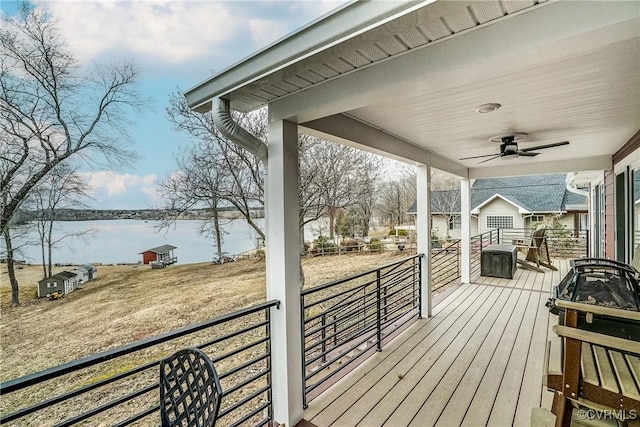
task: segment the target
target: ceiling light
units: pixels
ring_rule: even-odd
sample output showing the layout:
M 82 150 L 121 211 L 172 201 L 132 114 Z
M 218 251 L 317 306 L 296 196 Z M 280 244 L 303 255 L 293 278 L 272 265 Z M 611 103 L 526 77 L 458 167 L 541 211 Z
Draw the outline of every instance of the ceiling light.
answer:
M 475 111 L 479 113 L 489 113 L 494 111 L 500 108 L 502 104 L 496 103 L 486 103 L 476 107 Z

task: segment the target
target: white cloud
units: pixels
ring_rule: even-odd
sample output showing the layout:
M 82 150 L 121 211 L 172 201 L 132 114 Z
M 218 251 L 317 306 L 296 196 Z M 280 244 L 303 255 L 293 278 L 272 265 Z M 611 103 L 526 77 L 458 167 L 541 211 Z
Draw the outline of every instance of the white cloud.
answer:
M 47 8 L 59 22 L 63 37 L 67 40 L 72 51 L 80 62 L 93 61 L 101 62 L 112 58 L 135 57 L 137 61 L 151 67 L 171 66 L 206 60 L 211 68 L 222 68 L 232 64 L 223 62 L 231 58 L 235 61 L 270 43 L 334 8 L 341 3 L 333 0 L 317 1 L 273 1 L 151 0 L 139 1 L 127 0 L 71 1 L 31 0 L 34 5 Z M 246 45 L 249 39 L 253 45 Z
M 156 187 L 158 177 L 154 174 L 150 174 L 141 176 L 136 174 L 119 174 L 112 171 L 96 171 L 82 174 L 90 188 L 91 194 L 95 202 L 94 207 L 110 209 L 137 209 L 148 208 L 156 204 L 157 200 Z
M 264 44 L 268 44 L 276 40 L 285 34 L 287 27 L 281 22 L 276 22 L 271 20 L 261 19 L 251 19 L 249 22 L 249 28 L 252 38 L 257 45 Z
M 160 63 L 183 63 L 193 58 L 209 54 L 231 38 L 240 24 L 230 11 L 227 3 L 210 1 L 190 1 L 186 2 L 174 1 L 49 1 L 37 0 L 33 3 L 47 8 L 60 22 L 63 35 L 69 43 L 72 50 L 81 62 L 88 60 L 103 60 L 105 55 L 130 56 L 140 57 Z

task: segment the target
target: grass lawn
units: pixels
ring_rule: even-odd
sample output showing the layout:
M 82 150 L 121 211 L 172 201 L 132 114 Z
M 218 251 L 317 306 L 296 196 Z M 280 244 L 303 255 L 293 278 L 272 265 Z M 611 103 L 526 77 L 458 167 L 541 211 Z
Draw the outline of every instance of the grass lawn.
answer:
M 21 307 L 10 307 L 11 293 L 5 264 L 0 267 L 0 359 L 2 366 L 0 381 L 5 381 L 74 360 L 78 358 L 250 306 L 265 300 L 265 263 L 247 260 L 220 265 L 207 263 L 179 265 L 153 270 L 148 266 L 98 266 L 98 279 L 85 284 L 82 290 L 78 290 L 57 301 L 36 298 L 36 283 L 42 276 L 42 266 L 29 266 L 16 270 L 20 286 Z M 303 265 L 307 286 L 314 286 L 371 269 L 407 257 L 410 253 L 393 251 L 385 253 L 332 256 L 303 259 Z

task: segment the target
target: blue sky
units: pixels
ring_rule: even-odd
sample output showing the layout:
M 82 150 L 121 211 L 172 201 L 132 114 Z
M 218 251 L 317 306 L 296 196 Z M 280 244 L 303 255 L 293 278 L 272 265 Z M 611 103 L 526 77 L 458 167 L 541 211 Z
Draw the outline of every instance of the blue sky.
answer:
M 92 207 L 123 209 L 153 207 L 160 203 L 155 199 L 154 186 L 156 181 L 172 172 L 174 155 L 180 146 L 189 143 L 187 136 L 173 131 L 164 113 L 170 93 L 190 88 L 214 73 L 220 71 L 337 7 L 345 1 L 267 1 L 149 0 L 127 1 L 118 0 L 98 1 L 50 1 L 32 0 L 32 4 L 38 8 L 47 8 L 60 22 L 59 27 L 73 54 L 83 64 L 97 63 L 131 57 L 141 69 L 141 92 L 152 101 L 149 110 L 130 118 L 132 122 L 129 132 L 141 159 L 130 169 L 89 171 L 85 175 L 93 190 Z M 20 3 L 1 0 L 0 5 L 4 13 L 13 14 Z

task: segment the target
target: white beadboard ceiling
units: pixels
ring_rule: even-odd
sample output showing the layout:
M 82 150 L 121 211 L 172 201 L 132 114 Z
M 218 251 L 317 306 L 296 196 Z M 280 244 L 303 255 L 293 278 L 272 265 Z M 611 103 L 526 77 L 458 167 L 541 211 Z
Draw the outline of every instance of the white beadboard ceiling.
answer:
M 191 105 L 203 111 L 209 108 L 206 100 L 216 96 L 228 97 L 234 110 L 247 111 L 269 104 L 271 120 L 286 119 L 339 141 L 348 143 L 348 130 L 313 127 L 324 119 L 341 116 L 349 119 L 322 122 L 346 125 L 355 120 L 408 145 L 425 149 L 452 166 L 451 171 L 469 170 L 469 176 L 515 173 L 513 166 L 530 165 L 520 171 L 535 171 L 535 165 L 554 164 L 543 171 L 569 170 L 582 159 L 600 159 L 595 164 L 601 165 L 640 129 L 640 2 L 634 1 L 504 0 L 460 1 L 440 1 L 415 3 L 376 25 L 370 25 L 307 51 L 289 52 L 276 45 L 247 60 L 242 73 L 233 67 L 186 93 Z M 478 164 L 481 159 L 458 160 L 463 157 L 499 153 L 499 144 L 488 140 L 493 136 L 513 132 L 529 134 L 520 144 L 520 148 L 569 140 L 569 145 L 540 151 L 537 157 L 511 157 Z M 499 103 L 503 106 L 493 113 L 479 114 L 474 108 L 485 103 Z M 373 151 L 385 152 L 384 143 L 372 143 Z M 292 37 L 302 38 L 306 35 L 304 30 Z M 355 145 L 368 146 L 367 141 L 357 141 Z M 287 60 L 275 61 L 278 54 Z

